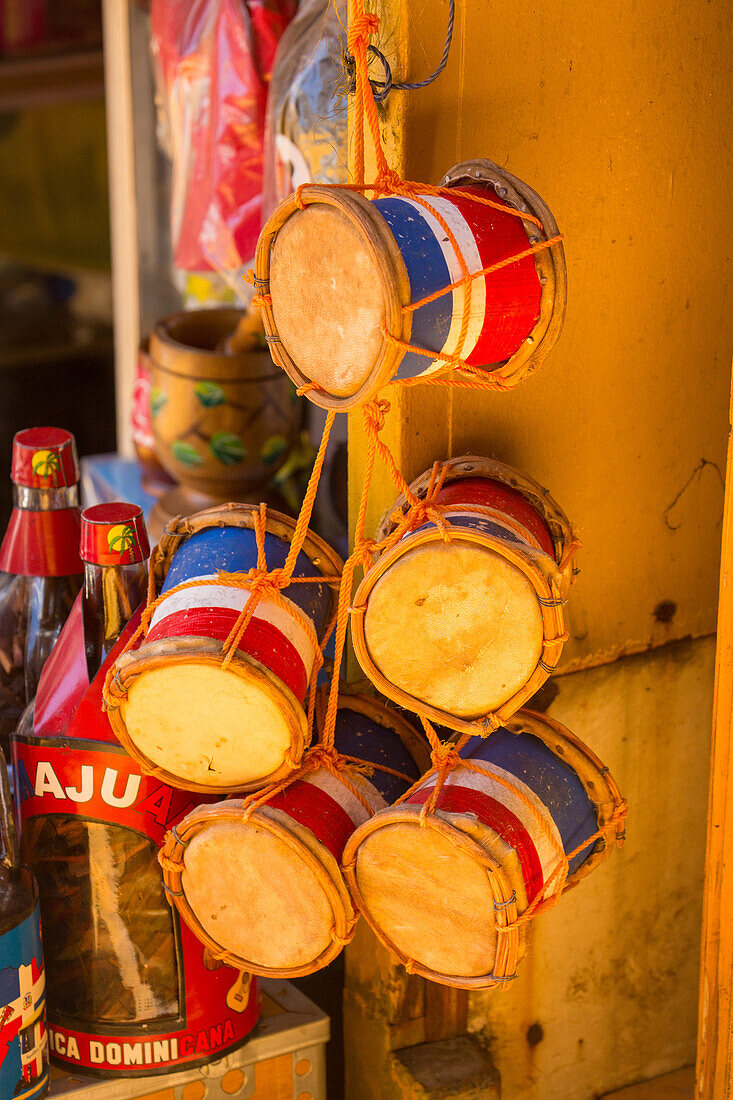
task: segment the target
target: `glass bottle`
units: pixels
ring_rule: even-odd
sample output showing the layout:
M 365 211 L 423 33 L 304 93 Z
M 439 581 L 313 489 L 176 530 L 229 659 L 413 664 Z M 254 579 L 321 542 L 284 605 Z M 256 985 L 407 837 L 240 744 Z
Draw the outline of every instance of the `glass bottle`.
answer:
M 45 1018 L 45 986 L 38 892 L 32 876 L 20 863 L 5 757 L 0 750 L 0 1097 L 22 1096 L 26 1100 L 38 1100 L 46 1094 L 48 1087 L 48 1040 Z
M 57 428 L 33 428 L 18 432 L 14 438 L 11 473 L 14 507 L 0 550 L 0 746 L 6 748 L 23 709 L 35 694 L 42 668 L 59 635 L 82 583 L 83 569 L 79 556 L 78 467 L 74 437 L 68 432 Z
M 87 774 L 63 748 L 60 755 L 49 753 L 56 777 L 61 776 L 64 763 L 72 768 L 77 813 L 36 814 L 23 825 L 22 851 L 38 878 L 46 941 L 49 1017 L 52 1029 L 57 1021 L 76 1024 L 129 1025 L 177 1013 L 177 978 L 171 914 L 162 889 L 154 844 L 136 832 L 95 819 L 94 799 L 99 795 L 95 764 L 86 764 Z M 117 502 L 92 506 L 82 513 L 80 554 L 84 564 L 84 589 L 43 675 L 37 698 L 27 707 L 19 723 L 14 745 L 16 764 L 31 749 L 17 740 L 61 732 L 70 711 L 78 715 L 78 706 L 142 600 L 146 589 L 146 560 L 149 550 L 141 509 L 134 505 Z M 109 759 L 106 746 L 100 745 L 100 778 Z M 87 733 L 82 724 L 74 733 L 77 738 Z
M 257 1021 L 260 998 L 254 981 L 248 993 L 232 1008 L 231 972 L 207 970 L 199 941 L 177 919 L 166 899 L 157 853 L 165 835 L 193 806 L 190 794 L 173 789 L 141 771 L 117 741 L 103 708 L 102 690 L 107 670 L 136 628 L 146 586 L 147 541 L 140 508 L 118 503 L 87 508 L 82 514 L 81 556 L 85 564 L 84 586 L 42 674 L 35 702 L 27 708 L 12 739 L 16 789 L 22 827 L 21 852 L 38 879 L 44 930 L 50 1057 L 57 1064 L 106 1077 L 163 1073 L 223 1056 L 241 1043 Z

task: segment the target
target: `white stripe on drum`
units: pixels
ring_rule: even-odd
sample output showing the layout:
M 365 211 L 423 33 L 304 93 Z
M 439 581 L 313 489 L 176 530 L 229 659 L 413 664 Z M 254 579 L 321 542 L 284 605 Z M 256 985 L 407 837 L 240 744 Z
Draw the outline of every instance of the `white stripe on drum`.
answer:
M 319 788 L 342 807 L 354 823 L 354 828 L 364 823 L 378 810 L 386 808 L 386 803 L 374 788 L 369 784 L 352 775 L 349 776 L 350 781 L 358 788 L 372 807 L 371 815 L 362 804 L 345 785 L 340 782 L 329 772 L 324 769 L 320 769 L 304 777 L 303 782 L 310 783 Z
M 174 593 L 160 604 L 153 615 L 150 625 L 152 629 L 171 615 L 181 612 L 196 609 L 225 608 L 239 612 L 244 608 L 250 593 L 250 589 L 220 585 L 202 584 L 200 588 L 190 587 Z M 280 631 L 297 650 L 305 666 L 306 674 L 310 676 L 315 656 L 315 649 L 304 625 L 311 622 L 297 605 L 283 595 L 284 600 L 293 611 L 291 615 L 270 598 L 264 597 L 259 603 L 253 618 L 266 621 Z M 194 581 L 213 580 L 216 575 L 206 575 L 190 579 Z
M 432 196 L 419 196 L 429 206 L 429 210 L 411 200 L 400 196 L 401 200 L 411 203 L 428 224 L 441 249 L 449 271 L 450 282 L 457 282 L 465 274 L 452 246 L 434 213 L 438 213 L 449 226 L 461 250 L 469 272 L 479 271 L 484 266 L 472 231 L 464 217 L 450 199 Z M 471 306 L 467 334 L 462 346 L 461 354 L 464 359 L 471 353 L 479 339 L 485 322 L 486 292 L 485 277 L 473 280 L 471 290 Z M 449 354 L 457 353 L 465 301 L 465 289 L 461 287 L 453 291 L 453 311 L 450 330 L 441 350 Z M 446 366 L 442 360 L 436 360 L 423 373 Z
M 544 881 L 546 881 L 559 862 L 558 850 L 563 851 L 562 840 L 550 812 L 530 788 L 515 776 L 501 768 L 476 760 L 471 761 L 481 767 L 484 774 L 480 775 L 465 768 L 457 768 L 446 780 L 447 785 L 476 789 L 501 803 L 518 818 L 531 838 L 540 859 Z M 501 784 L 493 781 L 493 775 L 511 783 L 513 787 L 527 799 L 537 812 L 533 813 L 516 795 Z M 538 823 L 537 813 L 549 827 L 556 844 L 551 842 Z M 432 788 L 436 781 L 431 777 L 424 789 Z

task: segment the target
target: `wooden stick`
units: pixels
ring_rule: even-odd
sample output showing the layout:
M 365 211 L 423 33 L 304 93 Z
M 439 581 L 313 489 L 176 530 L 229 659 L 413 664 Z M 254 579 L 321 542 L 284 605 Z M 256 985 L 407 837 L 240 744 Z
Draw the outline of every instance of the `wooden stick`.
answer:
M 733 1094 L 733 1002 L 733 862 L 729 856 L 733 838 L 733 761 L 730 756 L 733 730 L 733 438 L 729 431 L 729 438 L 722 545 L 711 763 L 700 985 L 696 1096 L 703 1100 L 728 1100 Z

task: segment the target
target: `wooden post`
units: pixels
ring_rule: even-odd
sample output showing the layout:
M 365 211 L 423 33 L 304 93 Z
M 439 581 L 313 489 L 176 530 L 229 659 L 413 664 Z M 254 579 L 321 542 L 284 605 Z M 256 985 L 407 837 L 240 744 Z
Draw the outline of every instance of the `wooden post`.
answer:
M 733 843 L 733 761 L 731 753 L 733 730 L 733 435 L 729 434 L 722 548 L 711 763 L 700 985 L 696 1094 L 703 1100 L 728 1100 L 733 1094 L 733 862 L 730 853 Z

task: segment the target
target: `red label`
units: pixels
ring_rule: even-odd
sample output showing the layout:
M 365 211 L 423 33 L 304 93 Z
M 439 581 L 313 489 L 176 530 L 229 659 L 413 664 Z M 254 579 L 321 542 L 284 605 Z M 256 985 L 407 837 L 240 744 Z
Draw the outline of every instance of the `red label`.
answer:
M 83 565 L 79 556 L 80 526 L 80 516 L 78 508 L 38 511 L 32 511 L 15 508 L 12 513 L 0 550 L 0 571 L 18 575 L 33 576 L 69 576 L 83 574 Z
M 90 1023 L 89 1033 L 63 1028 L 54 1019 L 53 1005 L 48 1005 L 50 1049 L 56 1060 L 110 1076 L 152 1074 L 180 1066 L 201 1064 L 237 1047 L 258 1021 L 261 1003 L 255 978 L 243 1003 L 237 1004 L 238 972 L 226 967 L 211 972 L 204 966 L 202 946 L 186 926 L 181 924 L 174 909 L 173 915 L 180 937 L 181 984 L 179 990 L 180 1016 L 147 1023 L 126 1033 L 99 1034 Z M 47 744 L 13 741 L 16 790 L 22 824 L 37 815 L 71 814 L 135 830 L 160 845 L 166 832 L 197 804 L 216 801 L 216 796 L 194 797 L 142 774 L 137 765 L 120 748 L 56 739 Z
M 11 477 L 16 484 L 34 488 L 59 488 L 74 486 L 79 479 L 75 440 L 71 433 L 63 429 L 44 427 L 24 430 L 15 434 L 13 442 Z

